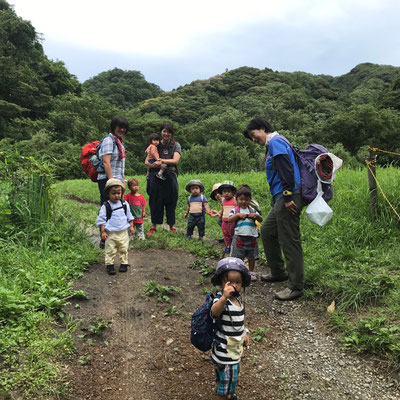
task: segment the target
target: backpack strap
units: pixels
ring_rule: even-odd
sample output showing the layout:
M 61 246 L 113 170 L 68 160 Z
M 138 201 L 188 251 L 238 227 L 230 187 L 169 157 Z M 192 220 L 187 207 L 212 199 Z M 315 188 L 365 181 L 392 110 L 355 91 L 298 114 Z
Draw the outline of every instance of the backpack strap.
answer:
M 120 200 L 122 205 L 121 207 L 118 207 L 113 210 L 108 200 L 104 204 L 106 208 L 106 222 L 110 219 L 114 210 L 123 209 L 125 213 L 126 216 L 127 214 L 127 203 L 123 200 L 122 199 Z
M 110 201 L 106 201 L 104 204 L 106 209 L 106 222 L 111 218 L 112 212 L 113 211 L 111 206 L 109 202 Z

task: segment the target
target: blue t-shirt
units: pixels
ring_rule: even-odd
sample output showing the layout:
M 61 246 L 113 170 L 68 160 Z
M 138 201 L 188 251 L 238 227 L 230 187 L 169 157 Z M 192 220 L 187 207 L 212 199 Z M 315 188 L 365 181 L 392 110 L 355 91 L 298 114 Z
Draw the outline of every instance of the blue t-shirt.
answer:
M 292 164 L 294 168 L 294 174 L 295 186 L 292 190 L 299 189 L 299 183 L 301 182 L 299 169 L 292 150 L 290 146 L 286 141 L 279 137 L 273 137 L 268 145 L 268 150 L 266 158 L 266 162 L 265 167 L 267 178 L 270 188 L 271 195 L 274 196 L 278 194 L 283 192 L 283 188 L 277 170 L 274 169 L 273 164 L 273 158 L 279 155 L 288 155 Z

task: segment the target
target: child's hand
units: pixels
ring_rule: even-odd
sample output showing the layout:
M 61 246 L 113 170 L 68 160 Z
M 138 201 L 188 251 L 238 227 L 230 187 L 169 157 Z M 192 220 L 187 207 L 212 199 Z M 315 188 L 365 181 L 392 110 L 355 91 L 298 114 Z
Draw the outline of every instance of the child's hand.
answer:
M 106 232 L 105 231 L 101 233 L 101 236 L 103 241 L 107 240 L 108 236 Z
M 135 231 L 135 230 L 133 226 L 130 226 L 129 231 L 131 235 L 134 235 Z
M 239 213 L 235 215 L 238 215 L 239 219 L 246 219 L 247 215 L 248 214 L 242 213 Z
M 247 217 L 251 219 L 255 219 L 257 216 L 257 214 L 255 213 L 249 213 Z
M 215 210 L 210 210 L 210 214 L 208 214 L 212 217 L 215 217 L 219 215 L 219 212 Z
M 235 294 L 235 289 L 230 282 L 229 280 L 225 285 L 223 291 L 223 296 L 227 299 L 231 297 L 234 292 Z
M 185 220 L 186 219 L 188 214 L 186 212 L 184 215 Z
M 244 338 L 244 343 L 243 343 L 245 347 L 248 347 L 250 344 L 250 337 L 248 333 L 247 333 Z

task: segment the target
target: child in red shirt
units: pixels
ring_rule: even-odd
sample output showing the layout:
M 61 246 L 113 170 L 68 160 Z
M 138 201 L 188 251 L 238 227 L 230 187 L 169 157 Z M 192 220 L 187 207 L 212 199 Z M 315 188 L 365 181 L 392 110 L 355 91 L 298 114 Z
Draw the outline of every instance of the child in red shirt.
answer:
M 224 252 L 229 255 L 230 253 L 230 249 L 234 233 L 235 223 L 228 222 L 228 217 L 230 212 L 236 205 L 234 196 L 236 192 L 236 189 L 232 181 L 225 181 L 218 187 L 218 193 L 223 196 L 223 200 L 221 204 L 220 218 L 222 218 L 222 224 L 221 226 L 224 237 L 225 244 L 225 248 Z
M 145 207 L 147 202 L 142 194 L 138 193 L 139 189 L 139 182 L 136 178 L 132 178 L 128 180 L 128 187 L 131 192 L 124 196 L 124 200 L 128 202 L 132 214 L 134 218 L 134 224 L 135 230 L 139 240 L 145 240 L 144 230 L 143 225 L 143 219 L 145 216 Z

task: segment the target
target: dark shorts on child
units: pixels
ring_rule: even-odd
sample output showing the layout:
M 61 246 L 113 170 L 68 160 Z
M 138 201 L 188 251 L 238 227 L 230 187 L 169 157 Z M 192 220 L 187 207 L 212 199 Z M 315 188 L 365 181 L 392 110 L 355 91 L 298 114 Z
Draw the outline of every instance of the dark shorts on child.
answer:
M 250 236 L 240 236 L 234 235 L 232 242 L 230 256 L 242 259 L 242 260 L 247 257 L 248 260 L 255 260 L 259 258 L 258 238 Z
M 216 380 L 216 392 L 218 395 L 225 396 L 229 394 L 234 394 L 236 389 L 239 374 L 240 370 L 240 363 L 232 364 L 218 364 L 213 360 L 215 374 Z

